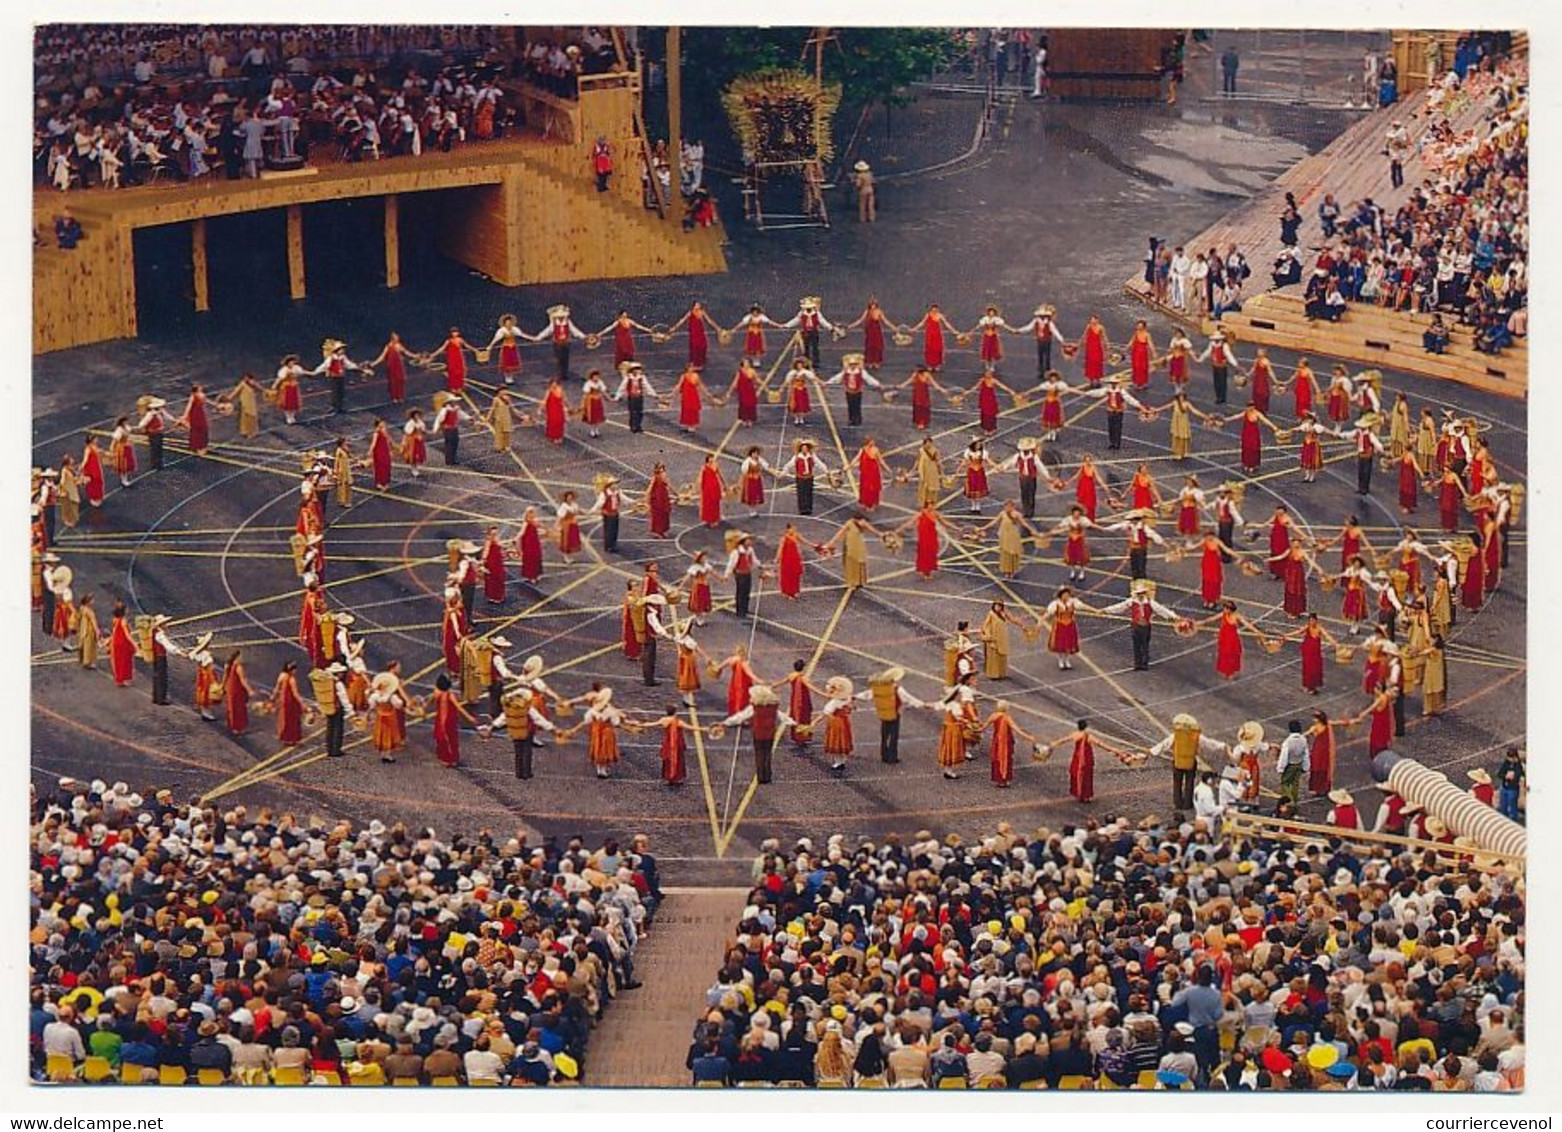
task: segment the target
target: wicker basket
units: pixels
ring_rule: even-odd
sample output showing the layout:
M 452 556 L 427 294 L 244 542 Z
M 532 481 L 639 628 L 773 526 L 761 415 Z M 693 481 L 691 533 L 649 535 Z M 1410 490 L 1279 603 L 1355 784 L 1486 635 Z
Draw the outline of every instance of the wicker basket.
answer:
M 1335 575 L 1326 575 L 1321 578 L 1319 583 L 1320 589 L 1324 592 L 1334 592 L 1337 588 L 1339 584 L 1339 578 Z
M 1164 560 L 1168 563 L 1174 563 L 1181 562 L 1186 557 L 1186 549 L 1181 546 L 1173 545 L 1168 548 L 1164 556 Z
M 800 724 L 793 728 L 793 735 L 799 740 L 806 741 L 812 737 L 814 730 L 814 726 L 810 723 L 806 724 Z
M 478 363 L 485 365 L 489 363 L 491 356 L 491 350 L 484 348 L 475 350 L 475 358 Z
M 732 332 L 726 329 L 722 329 L 718 331 L 717 338 L 718 344 L 725 347 L 730 345 L 733 337 Z
M 585 344 L 588 349 L 595 349 L 599 347 L 600 343 L 600 339 L 597 334 L 591 333 L 586 336 L 585 340 Z
M 1187 638 L 1195 636 L 1197 632 L 1197 628 L 1193 621 L 1189 618 L 1186 617 L 1178 619 L 1174 626 L 1174 631 L 1177 636 Z
M 1346 645 L 1341 645 L 1336 648 L 1335 653 L 1335 659 L 1337 663 L 1344 664 L 1348 664 L 1352 662 L 1357 650 L 1356 646 Z
M 1038 535 L 1033 540 L 1033 544 L 1038 551 L 1045 552 L 1051 547 L 1051 535 Z
M 1244 559 L 1239 562 L 1239 569 L 1242 574 L 1248 577 L 1256 577 L 1261 576 L 1264 572 L 1263 568 L 1257 563 L 1249 559 Z
M 779 404 L 782 400 L 782 391 L 774 389 L 766 391 L 766 399 L 769 404 Z
M 665 343 L 670 340 L 671 335 L 664 331 L 658 330 L 653 330 L 651 334 L 651 339 L 653 343 L 660 344 Z
M 707 662 L 705 669 L 707 677 L 711 679 L 715 679 L 719 677 L 721 673 L 720 667 L 716 664 L 712 662 Z
M 718 723 L 711 726 L 708 731 L 709 738 L 713 741 L 719 741 L 723 739 L 726 733 L 726 729 L 724 724 Z
M 970 345 L 971 339 L 969 334 L 962 333 L 955 336 L 956 344 L 960 347 L 966 347 Z
M 1277 638 L 1264 638 L 1261 643 L 1265 652 L 1271 655 L 1279 653 L 1283 649 L 1284 642 Z

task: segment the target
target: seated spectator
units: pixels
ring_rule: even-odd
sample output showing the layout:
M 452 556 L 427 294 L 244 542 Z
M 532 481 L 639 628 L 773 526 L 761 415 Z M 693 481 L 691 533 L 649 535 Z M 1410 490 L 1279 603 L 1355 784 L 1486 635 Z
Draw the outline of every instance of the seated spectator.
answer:
M 1340 207 L 1332 193 L 1325 193 L 1324 197 L 1318 206 L 1317 213 L 1324 237 L 1332 240 L 1336 234 L 1338 220 L 1341 214 Z
M 54 222 L 54 232 L 56 241 L 59 248 L 69 250 L 74 249 L 82 237 L 82 229 L 80 224 L 68 209 L 62 209 L 56 216 Z
M 1426 352 L 1438 355 L 1445 354 L 1450 341 L 1450 333 L 1440 313 L 1435 315 L 1431 324 L 1423 333 L 1423 345 Z
M 1296 249 L 1284 246 L 1275 260 L 1272 272 L 1273 287 L 1279 288 L 1300 282 L 1302 275 L 1302 264 Z

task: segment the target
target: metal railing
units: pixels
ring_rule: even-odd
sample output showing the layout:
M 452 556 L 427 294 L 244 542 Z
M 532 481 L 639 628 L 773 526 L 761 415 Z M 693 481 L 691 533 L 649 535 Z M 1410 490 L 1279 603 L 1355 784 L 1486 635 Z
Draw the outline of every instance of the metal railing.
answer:
M 1375 83 L 1368 86 L 1367 52 L 1372 51 L 1380 61 L 1392 58 L 1390 32 L 1371 30 L 1247 29 L 1210 31 L 1198 46 L 1191 44 L 1184 72 L 1208 87 L 1205 97 L 1211 100 L 1269 102 L 1342 108 L 1376 106 L 1378 93 Z M 1235 50 L 1237 65 L 1232 81 L 1228 82 L 1225 58 L 1228 50 Z

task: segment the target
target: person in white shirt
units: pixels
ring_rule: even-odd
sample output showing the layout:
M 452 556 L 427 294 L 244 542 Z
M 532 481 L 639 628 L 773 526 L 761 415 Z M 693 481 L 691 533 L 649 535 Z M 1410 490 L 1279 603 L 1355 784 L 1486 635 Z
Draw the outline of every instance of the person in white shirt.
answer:
M 1188 291 L 1189 277 L 1192 267 L 1192 261 L 1181 246 L 1175 248 L 1170 268 L 1170 278 L 1171 284 L 1170 305 L 1183 311 L 1188 311 Z
M 1193 804 L 1195 819 L 1205 821 L 1211 832 L 1218 831 L 1223 808 L 1217 799 L 1215 787 L 1215 774 L 1205 772 L 1193 793 Z

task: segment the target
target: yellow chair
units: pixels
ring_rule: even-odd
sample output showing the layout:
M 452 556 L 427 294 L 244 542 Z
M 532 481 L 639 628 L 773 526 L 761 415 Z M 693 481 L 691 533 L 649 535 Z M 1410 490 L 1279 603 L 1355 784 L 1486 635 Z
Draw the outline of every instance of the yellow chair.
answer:
M 1122 1088 L 1107 1075 L 1103 1074 L 1096 1079 L 1096 1090 L 1111 1091 L 1119 1090 Z
M 1021 1083 L 1019 1087 L 1021 1091 L 1040 1091 L 1048 1089 L 1048 1085 L 1045 1079 L 1037 1078 L 1039 1079 L 1029 1080 Z
M 553 1083 L 552 1087 L 580 1087 L 581 1083 L 578 1079 L 572 1078 L 563 1078 Z
M 771 1088 L 770 1083 L 762 1080 L 745 1080 L 737 1083 L 737 1088 Z
M 213 1068 L 202 1068 L 197 1070 L 197 1083 L 204 1086 L 221 1085 L 226 1084 L 227 1076 L 223 1071 Z
M 856 1083 L 856 1087 L 862 1089 L 880 1089 L 887 1088 L 887 1079 L 881 1076 L 860 1077 Z
M 430 1084 L 433 1087 L 457 1087 L 459 1084 L 458 1078 L 454 1076 L 439 1076 L 431 1079 Z
M 1235 1030 L 1227 1029 L 1223 1029 L 1219 1031 L 1219 1050 L 1227 1054 L 1235 1050 L 1237 1042 L 1237 1035 Z
M 976 1087 L 980 1089 L 1002 1089 L 1007 1087 L 1007 1079 L 1001 1075 L 988 1075 L 981 1078 L 977 1083 Z
M 134 1085 L 144 1084 L 142 1073 L 144 1067 L 128 1063 L 121 1063 L 119 1078 L 121 1084 Z
M 392 1079 L 391 1084 L 394 1087 L 419 1087 L 421 1082 L 416 1078 L 398 1077 Z
M 48 1054 L 46 1060 L 46 1073 L 49 1080 L 59 1082 L 68 1082 L 76 1080 L 76 1072 L 74 1060 L 68 1054 Z
M 470 1087 L 497 1087 L 499 1083 L 496 1079 L 490 1078 L 478 1078 L 474 1079 L 470 1079 L 468 1083 Z
M 1059 1078 L 1058 1090 L 1087 1090 L 1093 1088 L 1093 1079 L 1087 1076 L 1077 1075 L 1065 1075 Z
M 967 1088 L 967 1080 L 963 1077 L 959 1077 L 952 1076 L 940 1079 L 938 1089 L 949 1089 L 958 1090 Z
M 817 1082 L 817 1087 L 821 1089 L 843 1089 L 847 1087 L 845 1082 L 840 1080 L 821 1080 Z
M 724 1082 L 713 1080 L 703 1080 L 696 1083 L 696 1088 L 725 1088 Z
M 1138 1074 L 1134 1088 L 1138 1090 L 1154 1090 L 1158 1082 L 1157 1072 L 1154 1070 L 1143 1070 Z
M 106 1057 L 96 1056 L 88 1056 L 85 1060 L 83 1066 L 83 1080 L 92 1083 L 96 1083 L 112 1079 L 114 1073 L 112 1065 Z
M 349 1074 L 349 1085 L 354 1086 L 385 1086 L 386 1080 L 383 1069 L 378 1063 L 366 1065 L 358 1074 Z
M 159 1084 L 163 1086 L 182 1086 L 186 1084 L 188 1079 L 188 1072 L 181 1066 L 159 1066 Z
M 273 1083 L 279 1086 L 302 1086 L 306 1084 L 303 1067 L 298 1066 L 276 1067 L 272 1074 Z

